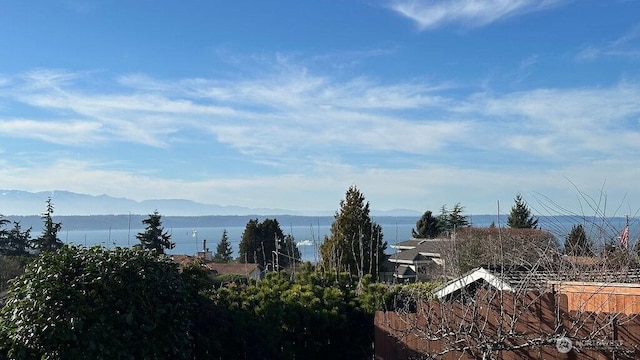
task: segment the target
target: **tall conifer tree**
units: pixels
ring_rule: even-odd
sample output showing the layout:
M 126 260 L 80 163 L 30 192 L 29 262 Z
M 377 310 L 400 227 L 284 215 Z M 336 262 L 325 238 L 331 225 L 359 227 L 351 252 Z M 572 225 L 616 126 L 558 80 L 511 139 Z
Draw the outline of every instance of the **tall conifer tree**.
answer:
M 230 243 L 228 238 L 228 234 L 226 229 L 224 229 L 219 243 L 217 244 L 216 251 L 213 258 L 213 262 L 225 263 L 229 263 L 232 259 L 232 255 L 233 251 Z
M 412 236 L 415 238 L 435 238 L 439 233 L 439 222 L 438 218 L 433 216 L 432 212 L 428 209 L 416 223 L 416 228 L 412 230 Z
M 57 233 L 61 230 L 62 224 L 53 221 L 54 206 L 51 198 L 48 198 L 46 202 L 46 211 L 41 217 L 43 221 L 43 229 L 40 236 L 33 240 L 32 245 L 33 248 L 39 251 L 54 251 L 59 249 L 63 246 L 63 242 L 58 238 Z
M 290 236 L 285 237 L 281 229 L 277 219 L 266 219 L 261 223 L 256 219 L 252 219 L 247 224 L 243 233 L 239 248 L 239 262 L 258 263 L 266 268 L 268 264 L 272 264 L 274 270 L 278 266 L 281 268 L 289 265 L 292 261 L 301 259 L 298 251 L 288 251 L 289 246 L 287 244 L 294 239 Z
M 322 261 L 325 268 L 337 271 L 348 271 L 355 275 L 360 276 L 371 273 L 373 280 L 377 280 L 386 244 L 383 239 L 381 226 L 371 220 L 369 204 L 362 193 L 353 185 L 347 190 L 345 198 L 340 201 L 340 208 L 336 213 L 331 228 L 331 234 L 320 247 Z
M 573 225 L 571 232 L 567 236 L 565 240 L 564 251 L 566 255 L 581 256 L 594 256 L 594 246 L 593 241 L 589 240 L 583 226 L 580 224 L 577 225 Z
M 512 228 L 537 228 L 538 221 L 539 220 L 532 215 L 530 210 L 520 194 L 516 194 L 515 203 L 512 207 L 509 215 L 507 221 L 507 225 Z
M 165 249 L 173 249 L 176 243 L 170 242 L 171 236 L 168 232 L 164 230 L 161 219 L 161 216 L 156 209 L 147 219 L 142 220 L 142 224 L 146 225 L 145 231 L 137 234 L 136 238 L 140 241 L 140 245 L 145 249 L 154 250 L 159 254 L 164 254 Z

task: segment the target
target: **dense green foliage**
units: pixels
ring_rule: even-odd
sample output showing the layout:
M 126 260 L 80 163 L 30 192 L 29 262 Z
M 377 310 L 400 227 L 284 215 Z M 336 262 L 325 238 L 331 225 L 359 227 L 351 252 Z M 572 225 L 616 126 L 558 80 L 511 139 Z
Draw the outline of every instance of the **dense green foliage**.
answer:
M 390 288 L 384 295 L 385 303 L 385 309 L 401 312 L 415 312 L 417 306 L 420 301 L 428 301 L 434 299 L 433 292 L 440 284 L 439 283 L 425 282 L 416 282 Z
M 364 196 L 355 186 L 351 186 L 346 193 L 345 199 L 340 201 L 340 208 L 336 213 L 330 231 L 330 236 L 326 237 L 320 248 L 320 253 L 324 268 L 336 272 L 346 271 L 359 277 L 369 273 L 375 281 L 378 277 L 382 261 L 387 244 L 384 240 L 381 227 L 371 219 L 369 205 Z
M 229 322 L 226 333 L 218 340 L 225 344 L 220 357 L 226 359 L 242 358 L 247 359 L 363 359 L 371 357 L 373 337 L 373 311 L 383 303 L 384 292 L 379 291 L 380 285 L 373 284 L 363 285 L 361 292 L 370 296 L 357 296 L 357 285 L 348 274 L 330 275 L 315 271 L 303 271 L 297 274 L 296 281 L 292 282 L 286 273 L 269 273 L 265 279 L 245 287 L 232 286 L 219 289 L 216 295 L 217 306 L 229 312 L 223 317 Z
M 588 238 L 583 226 L 580 224 L 573 226 L 571 231 L 565 239 L 564 250 L 565 255 L 582 256 L 592 256 L 595 254 L 594 249 L 594 245 L 592 241 Z
M 429 210 L 427 210 L 416 223 L 416 228 L 412 230 L 412 236 L 415 238 L 434 238 L 438 236 L 440 227 L 438 218 L 433 216 L 432 212 Z
M 5 248 L 9 247 L 8 246 L 8 243 L 7 238 L 8 232 L 5 228 L 6 226 L 9 222 L 9 220 L 5 219 L 3 215 L 1 213 L 0 216 L 0 249 L 3 253 L 4 255 Z
M 28 249 L 34 249 L 38 252 L 49 251 L 55 251 L 63 246 L 63 242 L 58 238 L 58 234 L 61 229 L 62 224 L 53 221 L 54 206 L 50 197 L 46 202 L 46 208 L 41 217 L 43 224 L 43 228 L 41 234 L 35 239 L 31 239 L 31 226 L 27 229 L 23 229 L 19 221 L 13 221 L 13 228 L 7 229 L 6 227 L 10 222 L 0 214 L 0 255 L 17 256 L 27 256 L 31 255 Z
M 8 289 L 10 280 L 24 273 L 25 266 L 31 259 L 31 257 L 25 256 L 16 256 L 0 255 L 0 293 Z
M 14 278 L 24 273 L 25 265 L 34 257 L 29 253 L 29 249 L 32 245 L 31 232 L 31 228 L 23 230 L 19 221 L 14 221 L 12 228 L 5 228 L 11 222 L 6 219 L 0 213 L 0 292 L 4 292 L 8 289 L 9 281 Z M 51 205 L 49 200 L 48 204 Z
M 164 230 L 161 219 L 161 216 L 157 210 L 150 214 L 148 218 L 143 220 L 142 222 L 145 226 L 145 231 L 137 234 L 136 237 L 139 241 L 143 249 L 155 250 L 159 254 L 164 254 L 164 249 L 173 249 L 176 244 L 170 241 L 171 235 Z
M 246 225 L 239 247 L 239 261 L 246 263 L 255 263 L 259 264 L 265 268 L 274 269 L 276 264 L 282 268 L 287 266 L 294 261 L 300 261 L 300 253 L 293 241 L 293 236 L 284 236 L 280 225 L 276 219 L 265 219 L 262 223 L 256 219 L 252 219 Z
M 29 255 L 28 250 L 31 240 L 31 228 L 24 230 L 22 229 L 19 221 L 13 221 L 13 228 L 7 229 L 6 227 L 10 222 L 1 215 L 0 216 L 0 255 L 19 256 Z
M 398 289 L 391 291 L 384 285 L 371 282 L 370 275 L 358 280 L 347 273 L 325 273 L 318 271 L 308 263 L 301 266 L 293 278 L 285 272 L 272 272 L 262 281 L 230 281 L 215 287 L 203 264 L 195 261 L 180 268 L 166 257 L 147 250 L 91 248 L 65 246 L 57 252 L 45 252 L 27 267 L 26 273 L 14 281 L 5 305 L 0 312 L 0 346 L 5 356 L 17 359 L 319 359 L 365 359 L 371 357 L 373 337 L 373 315 L 376 310 L 406 302 L 393 300 L 393 294 L 408 294 Z
M 182 276 L 178 273 L 176 265 L 169 260 L 146 251 L 117 248 L 111 251 L 99 247 L 87 248 L 65 246 L 57 252 L 45 252 L 27 267 L 26 273 L 14 281 L 0 315 L 2 342 L 13 359 L 188 359 L 191 351 L 191 337 L 189 331 L 189 319 L 190 299 Z
M 57 237 L 58 233 L 61 229 L 61 223 L 57 223 L 53 221 L 54 206 L 50 197 L 46 202 L 47 206 L 45 212 L 42 216 L 43 224 L 43 229 L 41 235 L 32 241 L 32 247 L 40 252 L 47 251 L 54 251 L 61 248 L 63 246 L 63 242 Z
M 16 256 L 24 256 L 29 255 L 29 250 L 31 239 L 31 228 L 23 230 L 19 221 L 13 221 L 13 227 L 8 230 L 3 234 L 0 234 L 0 252 L 5 255 Z
M 515 199 L 515 203 L 512 207 L 509 215 L 507 221 L 507 225 L 512 228 L 530 228 L 534 229 L 537 228 L 538 219 L 533 216 L 529 208 L 522 198 L 521 194 L 517 194 Z
M 227 263 L 232 260 L 232 256 L 233 250 L 229 241 L 227 231 L 228 230 L 224 229 L 219 243 L 217 244 L 216 251 L 213 257 L 213 261 L 221 263 Z

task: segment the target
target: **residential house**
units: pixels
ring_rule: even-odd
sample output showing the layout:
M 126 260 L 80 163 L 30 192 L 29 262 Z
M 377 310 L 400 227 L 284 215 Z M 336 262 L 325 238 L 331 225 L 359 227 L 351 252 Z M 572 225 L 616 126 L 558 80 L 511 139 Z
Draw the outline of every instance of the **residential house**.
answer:
M 427 281 L 433 278 L 438 269 L 444 265 L 444 261 L 441 255 L 445 245 L 451 240 L 447 239 L 423 239 L 413 238 L 390 246 L 397 251 L 388 257 L 386 267 L 391 273 L 392 278 L 396 281 L 401 282 Z

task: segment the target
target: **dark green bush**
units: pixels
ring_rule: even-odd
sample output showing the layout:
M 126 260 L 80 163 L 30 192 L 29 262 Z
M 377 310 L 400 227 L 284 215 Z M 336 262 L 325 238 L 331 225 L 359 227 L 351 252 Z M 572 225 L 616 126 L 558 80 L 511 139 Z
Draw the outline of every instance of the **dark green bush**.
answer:
M 11 358 L 23 359 L 190 359 L 192 341 L 189 331 L 190 300 L 185 282 L 174 263 L 147 251 L 118 248 L 111 251 L 100 247 L 86 248 L 65 245 L 60 251 L 44 253 L 27 267 L 26 272 L 12 283 L 9 295 L 0 313 L 1 338 L 3 346 Z

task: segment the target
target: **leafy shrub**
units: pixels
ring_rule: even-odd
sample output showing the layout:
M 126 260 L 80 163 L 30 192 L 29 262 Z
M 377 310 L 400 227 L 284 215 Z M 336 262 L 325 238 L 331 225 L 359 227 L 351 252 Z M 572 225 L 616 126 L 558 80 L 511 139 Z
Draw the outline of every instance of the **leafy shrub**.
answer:
M 398 285 L 392 288 L 388 293 L 386 298 L 387 302 L 385 310 L 390 310 L 402 312 L 415 312 L 418 303 L 422 301 L 428 301 L 434 298 L 433 292 L 439 285 L 438 283 L 422 282 L 417 282 L 408 284 Z
M 228 286 L 226 285 L 234 284 L 239 286 L 244 285 L 248 285 L 250 281 L 248 277 L 244 275 L 234 274 L 222 274 L 214 277 L 212 281 L 215 287 Z
M 146 251 L 118 248 L 111 251 L 100 247 L 86 248 L 65 245 L 60 251 L 44 253 L 27 267 L 26 272 L 12 283 L 5 305 L 0 312 L 0 333 L 3 346 L 11 358 L 24 359 L 184 359 L 190 358 L 191 337 L 189 333 L 189 298 L 185 283 L 174 262 Z
M 228 346 L 218 355 L 224 359 L 292 359 L 296 358 L 311 359 L 362 359 L 371 358 L 373 335 L 373 314 L 365 310 L 372 306 L 368 304 L 363 306 L 356 293 L 357 283 L 346 273 L 334 275 L 303 268 L 300 273 L 296 273 L 296 282 L 292 282 L 290 275 L 284 272 L 268 273 L 265 279 L 242 286 L 232 284 L 217 289 L 215 300 L 219 308 L 227 312 L 225 318 L 230 320 L 226 333 L 220 335 L 220 340 Z

